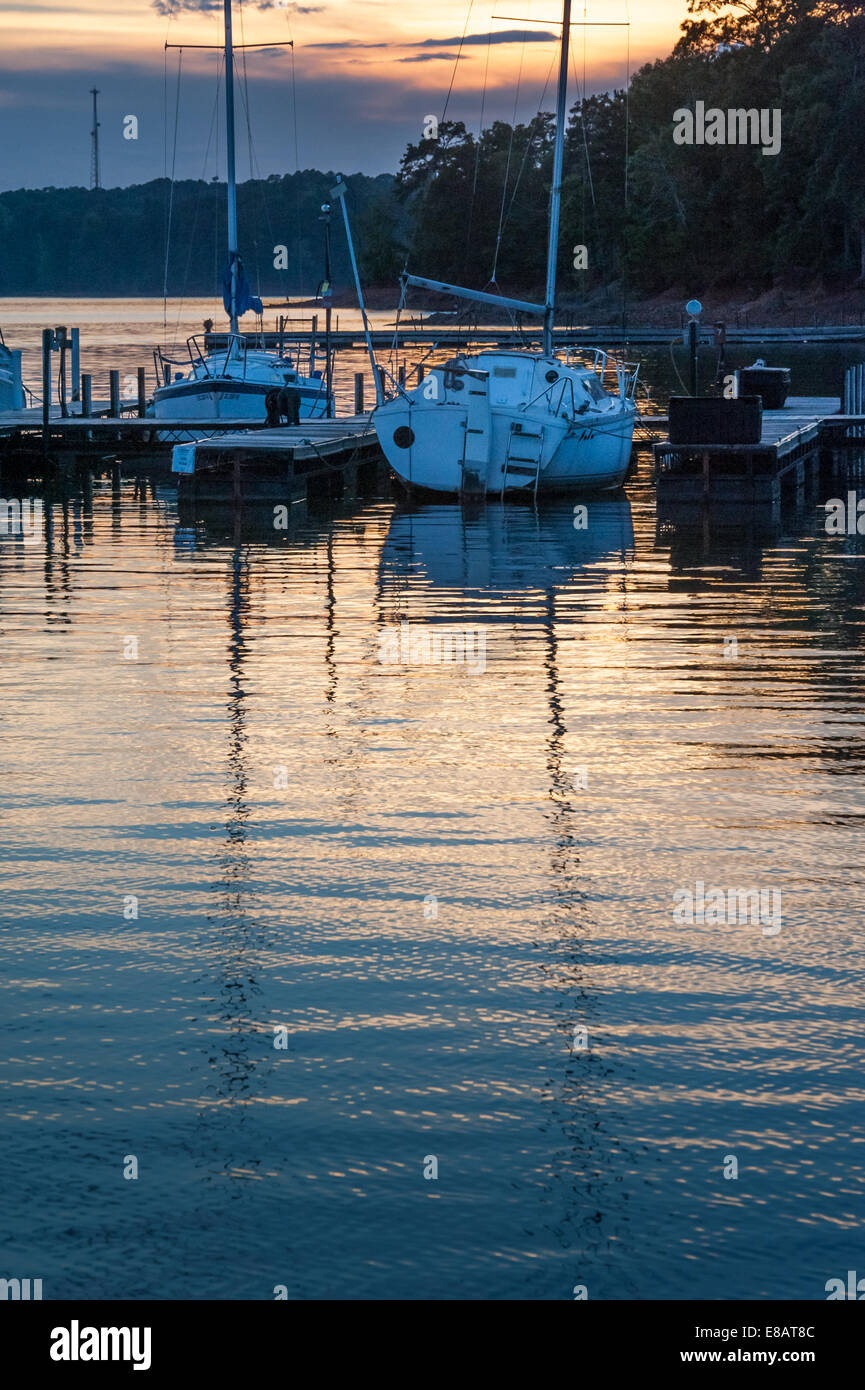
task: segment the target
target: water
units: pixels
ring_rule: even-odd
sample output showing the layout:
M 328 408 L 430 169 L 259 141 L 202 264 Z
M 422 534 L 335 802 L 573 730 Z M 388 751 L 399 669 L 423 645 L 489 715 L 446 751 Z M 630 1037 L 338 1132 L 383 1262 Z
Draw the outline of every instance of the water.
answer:
M 826 1280 L 861 1267 L 863 1164 L 861 833 L 864 815 L 862 538 L 826 536 L 819 494 L 775 524 L 683 531 L 658 514 L 644 464 L 623 495 L 592 502 L 582 531 L 567 501 L 531 508 L 404 507 L 388 494 L 307 514 L 288 535 L 181 516 L 164 471 L 49 502 L 38 543 L 0 539 L 2 663 L 2 1048 L 3 1275 L 43 1279 L 45 1298 L 271 1299 L 280 1284 L 295 1298 L 568 1298 L 583 1284 L 591 1298 L 823 1299 Z M 781 925 L 676 923 L 673 895 L 696 884 L 780 891 Z M 485 636 L 476 666 L 382 663 L 380 639 L 406 622 L 411 632 L 471 627 Z
M 81 371 L 92 375 L 94 399 L 108 399 L 108 372 L 114 368 L 134 379 L 137 368 L 145 367 L 148 392 L 157 384 L 152 354 L 157 343 L 180 360 L 186 360 L 186 340 L 192 334 L 202 334 L 204 320 L 212 318 L 217 329 L 225 327 L 224 315 L 212 299 L 162 300 L 152 299 L 52 300 L 0 298 L 0 325 L 9 346 L 23 349 L 23 380 L 36 399 L 41 399 L 41 329 L 59 324 L 80 329 Z M 841 396 L 844 371 L 851 364 L 865 360 L 865 346 L 853 343 L 815 345 L 806 341 L 762 347 L 731 345 L 726 352 L 729 372 L 762 356 L 769 365 L 783 365 L 791 368 L 791 395 Z M 642 362 L 638 398 L 642 410 L 663 409 L 671 392 L 687 391 L 688 353 L 681 342 L 673 346 L 629 347 L 626 356 Z M 354 373 L 365 372 L 368 404 L 373 402 L 370 365 L 364 349 L 335 353 L 334 382 L 337 414 L 353 413 Z M 716 348 L 705 345 L 698 350 L 701 390 L 715 379 L 718 357 Z M 342 308 L 333 311 L 333 327 L 361 328 L 361 316 L 356 309 Z M 392 357 L 380 354 L 395 378 L 398 365 L 413 366 L 420 354 L 412 349 Z M 371 311 L 368 318 L 376 328 L 393 327 L 396 311 Z M 301 307 L 284 311 L 308 327 L 313 310 Z M 429 363 L 442 361 L 453 354 L 452 348 L 430 353 L 425 359 Z M 279 310 L 266 310 L 266 327 L 276 330 Z M 321 331 L 324 326 L 324 311 L 317 311 Z M 307 362 L 306 354 L 301 354 L 301 369 Z

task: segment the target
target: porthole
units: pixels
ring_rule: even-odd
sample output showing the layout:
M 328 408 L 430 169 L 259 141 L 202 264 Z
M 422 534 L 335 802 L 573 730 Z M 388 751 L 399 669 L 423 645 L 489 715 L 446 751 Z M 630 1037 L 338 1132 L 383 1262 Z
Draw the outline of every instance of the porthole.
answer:
M 557 371 L 550 369 L 545 375 L 545 379 L 548 383 L 552 383 L 558 379 L 559 375 Z
M 409 427 L 404 425 L 399 427 L 394 431 L 393 438 L 394 443 L 401 449 L 407 449 L 414 443 L 415 437 L 414 431 Z

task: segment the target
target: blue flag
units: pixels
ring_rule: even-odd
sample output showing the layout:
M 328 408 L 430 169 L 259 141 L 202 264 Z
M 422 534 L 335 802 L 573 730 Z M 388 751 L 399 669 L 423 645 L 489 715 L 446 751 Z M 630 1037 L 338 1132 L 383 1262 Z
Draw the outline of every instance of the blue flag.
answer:
M 237 261 L 236 284 L 236 312 L 239 317 L 250 309 L 256 314 L 260 316 L 263 312 L 262 300 L 252 295 L 241 258 L 235 251 L 230 256 L 223 275 L 223 301 L 226 312 L 230 314 L 231 310 L 231 290 L 232 264 Z

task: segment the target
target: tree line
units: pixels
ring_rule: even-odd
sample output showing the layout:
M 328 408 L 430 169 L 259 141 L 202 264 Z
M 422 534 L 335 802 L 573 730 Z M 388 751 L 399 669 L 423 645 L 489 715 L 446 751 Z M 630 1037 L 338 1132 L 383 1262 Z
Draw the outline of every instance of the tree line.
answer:
M 764 288 L 776 283 L 851 283 L 865 279 L 865 164 L 860 145 L 865 122 L 865 0 L 689 0 L 689 12 L 672 55 L 641 67 L 625 90 L 590 96 L 571 107 L 567 128 L 558 273 L 562 298 L 618 283 L 637 296 L 688 284 L 692 288 Z M 476 135 L 454 120 L 407 147 L 395 176 L 348 176 L 349 204 L 366 283 L 394 287 L 401 269 L 479 288 L 494 282 L 505 292 L 539 296 L 543 287 L 554 131 L 552 114 L 541 112 L 525 123 L 496 122 Z M 157 180 L 132 188 L 22 190 L 0 194 L 0 294 L 133 295 L 216 294 L 225 257 L 225 185 Z M 335 175 L 306 171 L 247 182 L 239 187 L 239 217 L 252 289 L 267 296 L 313 293 L 324 274 L 322 206 Z M 778 151 L 766 153 L 760 143 L 686 143 L 674 138 L 675 114 L 683 112 L 781 112 Z M 338 215 L 332 239 L 332 279 L 347 285 L 351 274 Z M 277 245 L 287 246 L 286 268 L 273 267 Z M 164 253 L 170 217 L 171 234 L 167 266 Z

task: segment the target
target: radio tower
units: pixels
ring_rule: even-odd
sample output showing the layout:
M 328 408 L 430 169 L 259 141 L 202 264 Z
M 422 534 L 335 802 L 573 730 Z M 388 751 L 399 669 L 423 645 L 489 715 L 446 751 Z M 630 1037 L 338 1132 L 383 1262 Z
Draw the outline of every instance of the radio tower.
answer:
M 99 125 L 97 107 L 98 88 L 90 91 L 93 98 L 93 127 L 91 133 L 92 146 L 91 155 L 91 168 L 90 185 L 91 189 L 100 189 L 99 142 Z

